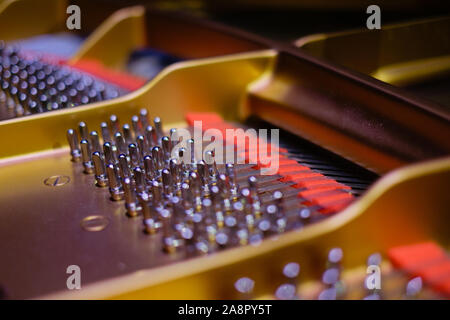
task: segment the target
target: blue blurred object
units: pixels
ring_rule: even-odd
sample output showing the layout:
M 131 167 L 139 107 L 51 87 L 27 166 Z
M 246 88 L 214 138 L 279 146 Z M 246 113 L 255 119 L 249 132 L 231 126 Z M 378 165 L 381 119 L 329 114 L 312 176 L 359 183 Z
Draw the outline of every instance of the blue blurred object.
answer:
M 149 80 L 153 78 L 163 69 L 170 64 L 183 60 L 156 50 L 147 48 L 135 50 L 131 55 L 128 61 L 127 70 L 132 74 Z
M 15 41 L 9 43 L 11 44 L 20 46 L 21 50 L 30 51 L 37 53 L 55 55 L 67 59 L 74 55 L 78 50 L 82 44 L 85 39 L 81 36 L 69 33 L 58 33 L 56 34 L 49 34 L 41 35 L 25 39 Z

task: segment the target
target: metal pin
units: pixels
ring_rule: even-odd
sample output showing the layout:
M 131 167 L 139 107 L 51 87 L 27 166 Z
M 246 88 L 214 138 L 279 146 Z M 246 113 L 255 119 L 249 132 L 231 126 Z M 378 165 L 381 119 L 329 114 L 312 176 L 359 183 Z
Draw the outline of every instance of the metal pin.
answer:
M 125 202 L 125 206 L 127 210 L 127 214 L 129 217 L 133 217 L 137 216 L 138 212 L 138 208 L 136 202 L 136 198 L 133 188 L 132 190 L 131 179 L 127 177 L 123 179 L 123 186 Z
M 89 139 L 89 135 L 88 128 L 85 122 L 80 122 L 79 124 L 79 128 L 80 138 L 83 139 L 87 140 Z
M 219 174 L 219 172 L 216 163 L 213 151 L 210 150 L 205 153 L 205 161 L 208 165 L 212 166 L 211 173 L 210 171 L 211 176 L 215 176 Z
M 101 129 L 102 139 L 103 139 L 103 143 L 110 142 L 112 141 L 108 125 L 106 122 L 102 122 L 100 125 Z
M 162 205 L 162 196 L 161 185 L 157 181 L 153 181 L 152 186 L 153 202 L 153 206 L 156 207 L 161 207 Z
M 81 152 L 79 148 L 77 135 L 76 133 L 73 129 L 69 129 L 67 132 L 67 137 L 70 148 L 71 160 L 74 162 L 79 162 L 81 159 Z
M 292 300 L 297 299 L 297 295 L 296 292 L 297 290 L 295 285 L 291 284 L 281 284 L 277 289 L 275 293 L 275 297 L 280 300 Z
M 159 143 L 164 134 L 163 135 L 162 123 L 160 118 L 159 117 L 155 117 L 154 119 L 154 123 L 156 134 L 156 139 L 158 143 Z
M 166 209 L 164 209 L 160 211 L 160 216 L 162 225 L 163 237 L 163 248 L 166 252 L 171 253 L 175 251 L 177 246 L 177 242 L 173 235 L 172 224 L 172 216 L 170 211 Z
M 147 155 L 144 158 L 144 167 L 146 175 L 147 180 L 151 180 L 154 178 L 155 174 L 155 169 L 153 160 L 151 156 Z
M 104 162 L 100 153 L 101 152 L 95 151 L 92 156 L 94 166 L 95 178 L 95 184 L 99 187 L 106 187 L 108 184 L 108 180 L 105 174 L 105 169 Z
M 171 196 L 172 194 L 172 183 L 171 174 L 169 170 L 165 168 L 165 169 L 162 170 L 162 179 L 164 192 L 166 196 Z
M 155 140 L 153 127 L 151 125 L 147 125 L 145 129 L 145 135 L 147 142 L 149 148 L 151 148 L 155 146 Z
M 190 162 L 191 166 L 195 166 L 196 157 L 195 154 L 195 143 L 193 139 L 189 139 L 187 142 L 188 146 L 188 149 L 190 153 Z
M 226 166 L 226 173 L 229 179 L 231 188 L 230 190 L 232 198 L 235 200 L 237 199 L 238 193 L 237 175 L 236 174 L 234 165 L 230 163 L 227 163 Z
M 170 130 L 170 134 L 169 136 L 173 146 L 174 142 L 173 144 L 174 141 L 176 145 L 177 144 L 180 142 L 180 137 L 178 135 L 177 129 L 175 128 L 171 128 Z
M 255 282 L 251 279 L 247 277 L 244 277 L 237 280 L 234 285 L 235 289 L 240 293 L 244 295 L 243 299 L 244 298 L 247 299 L 251 298 L 251 296 L 254 286 Z
M 110 119 L 110 125 L 112 133 L 115 134 L 115 133 L 120 131 L 120 126 L 118 118 L 116 115 L 111 115 L 109 121 Z
M 127 150 L 128 151 L 126 146 L 125 141 L 121 133 L 120 132 L 116 132 L 114 135 L 115 141 L 116 146 L 119 152 L 122 153 L 127 154 Z
M 142 134 L 141 125 L 140 127 L 139 117 L 137 115 L 133 115 L 131 119 L 132 126 L 135 136 Z
M 144 136 L 140 135 L 136 138 L 138 148 L 139 150 L 140 157 L 143 158 L 146 154 L 148 151 L 148 149 L 146 141 Z
M 89 143 L 89 141 L 85 139 L 84 139 L 80 142 L 82 157 L 82 161 L 84 169 L 84 173 L 89 174 L 93 173 L 93 165 L 91 159 L 91 151 Z
M 121 189 L 121 185 L 116 173 L 116 170 L 114 164 L 110 163 L 106 165 L 106 171 L 109 183 L 109 189 L 111 197 L 112 200 L 117 201 L 122 200 L 123 198 L 123 192 Z
M 181 147 L 178 151 L 178 158 L 180 162 L 182 172 L 183 171 L 187 168 L 185 168 L 185 163 L 187 159 L 185 159 L 186 154 L 186 149 L 183 147 Z
M 148 113 L 147 109 L 144 109 L 144 108 L 140 110 L 139 115 L 139 119 L 141 123 L 142 127 L 142 128 L 146 128 L 149 124 L 148 117 Z
M 181 183 L 179 171 L 180 167 L 178 163 L 177 159 L 170 159 L 169 162 L 170 171 L 173 184 L 177 187 L 179 187 L 180 183 Z
M 152 148 L 152 157 L 154 161 L 156 169 L 159 170 L 161 170 L 162 169 L 164 165 L 163 161 L 163 157 L 161 148 L 158 146 L 156 146 Z
M 135 182 L 136 192 L 139 194 L 146 192 L 145 182 L 143 170 L 138 166 L 133 169 L 133 174 Z
M 330 266 L 331 267 L 335 267 L 339 269 L 340 269 L 340 265 L 343 257 L 343 252 L 341 248 L 334 248 L 330 250 L 328 254 L 328 263 Z
M 422 289 L 423 284 L 422 283 L 422 279 L 420 276 L 414 278 L 409 281 L 408 282 L 406 288 L 406 297 L 410 299 L 413 298 L 417 298 Z
M 116 151 L 117 151 L 113 145 L 109 142 L 105 142 L 103 146 L 103 151 L 105 159 L 105 161 L 108 165 L 109 163 L 116 164 L 117 162 L 116 155 Z
M 132 168 L 140 165 L 140 161 L 139 152 L 137 147 L 136 144 L 132 143 L 128 146 L 129 155 Z
M 161 140 L 162 147 L 164 159 L 165 162 L 169 160 L 171 156 L 172 147 L 171 144 L 170 138 L 166 136 L 163 136 Z
M 154 214 L 152 214 L 152 210 L 149 205 L 149 198 L 148 194 L 144 193 L 139 197 L 139 201 L 143 215 L 144 220 L 143 218 L 144 229 L 145 233 L 150 234 L 154 234 L 159 226 L 154 216 Z
M 100 140 L 97 132 L 96 131 L 92 131 L 90 134 L 90 140 L 92 147 L 92 151 L 96 151 L 101 152 L 102 150 L 100 143 Z
M 120 171 L 120 176 L 123 178 L 130 177 L 130 173 L 129 168 L 127 157 L 125 154 L 120 154 L 118 158 L 119 165 Z
M 129 125 L 128 124 L 124 124 L 122 128 L 125 141 L 127 145 L 132 143 L 134 139 L 133 133 Z

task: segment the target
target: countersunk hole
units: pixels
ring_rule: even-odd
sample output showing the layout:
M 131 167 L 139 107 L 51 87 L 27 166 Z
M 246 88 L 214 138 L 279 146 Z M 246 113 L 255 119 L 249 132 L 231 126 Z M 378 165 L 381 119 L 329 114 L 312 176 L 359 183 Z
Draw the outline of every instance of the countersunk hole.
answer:
M 44 180 L 44 184 L 51 187 L 57 187 L 62 186 L 70 182 L 70 177 L 63 175 L 56 175 L 49 177 Z
M 84 230 L 88 231 L 93 232 L 101 231 L 105 229 L 109 223 L 109 221 L 107 217 L 100 215 L 93 215 L 85 217 L 81 221 L 81 226 Z

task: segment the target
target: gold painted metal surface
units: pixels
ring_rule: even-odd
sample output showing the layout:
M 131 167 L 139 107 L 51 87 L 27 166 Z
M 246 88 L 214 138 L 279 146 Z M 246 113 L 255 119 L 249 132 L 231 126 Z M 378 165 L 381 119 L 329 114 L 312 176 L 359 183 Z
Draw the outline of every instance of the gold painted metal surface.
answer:
M 68 207 L 63 205 L 63 199 L 71 203 L 76 203 L 77 192 L 63 191 L 54 194 L 35 191 L 45 198 L 42 210 L 67 208 L 61 219 L 67 219 L 63 241 L 73 252 L 64 263 L 68 263 L 80 254 L 92 264 L 85 264 L 89 271 L 95 263 L 101 264 L 95 268 L 98 278 L 106 277 L 106 273 L 122 273 L 114 278 L 86 285 L 79 291 L 62 290 L 39 298 L 75 299 L 82 298 L 142 299 L 194 299 L 237 298 L 232 284 L 240 277 L 249 276 L 256 281 L 255 292 L 257 296 L 272 293 L 280 279 L 282 266 L 287 262 L 298 261 L 302 267 L 301 282 L 319 278 L 321 273 L 317 266 L 324 262 L 324 256 L 331 247 L 340 246 L 344 251 L 344 269 L 358 267 L 369 254 L 377 251 L 383 252 L 390 247 L 434 239 L 448 249 L 450 243 L 447 228 L 449 221 L 448 209 L 450 202 L 447 193 L 450 186 L 450 158 L 418 164 L 396 170 L 382 178 L 360 199 L 342 212 L 317 224 L 264 241 L 258 246 L 246 246 L 203 257 L 195 258 L 183 262 L 160 266 L 171 261 L 156 260 L 156 256 L 152 256 L 151 241 L 145 242 L 136 223 L 125 217 L 122 207 L 114 211 L 112 204 L 101 201 L 93 201 L 93 186 L 81 192 L 84 204 Z M 38 171 L 29 169 L 30 164 L 22 163 L 10 168 L 10 177 L 25 169 L 36 186 L 30 184 L 30 189 L 36 188 L 41 176 L 57 170 L 69 175 L 71 166 L 67 155 L 43 157 Z M 97 214 L 105 214 L 112 219 L 107 233 L 84 234 L 80 236 L 74 225 L 78 228 L 78 218 L 93 211 Z M 142 265 L 155 263 L 161 265 L 124 272 L 115 270 L 117 261 L 126 258 L 139 260 Z M 111 264 L 107 269 L 100 268 L 103 258 Z M 10 208 L 2 218 L 14 216 Z M 101 252 L 101 248 L 114 248 L 114 252 Z M 77 237 L 79 244 L 71 245 L 73 236 Z M 100 212 L 102 206 L 110 207 L 109 212 Z M 52 204 L 51 198 L 60 200 L 59 204 Z M 91 208 L 90 212 L 81 213 L 83 208 Z M 64 199 L 64 194 L 70 195 L 71 199 Z M 81 179 L 93 179 L 82 175 Z M 172 263 L 179 257 L 173 256 Z M 150 256 L 143 254 L 141 250 L 147 252 Z M 18 194 L 9 190 L 10 195 Z M 130 257 L 137 253 L 140 257 Z M 57 218 L 47 217 L 50 221 Z
M 389 26 L 384 26 L 379 30 L 361 30 L 306 36 L 295 41 L 296 46 L 315 56 L 369 75 L 392 84 L 401 85 L 409 85 L 450 72 L 450 67 L 448 63 L 448 55 L 450 51 L 450 17 L 444 17 L 420 21 L 403 23 Z
M 67 1 L 62 0 L 10 0 L 0 3 L 0 39 L 7 41 L 15 40 L 29 37 L 41 34 L 61 31 L 65 26 Z
M 72 59 L 69 61 L 74 63 L 82 59 L 101 61 L 105 66 L 115 69 L 124 69 L 128 58 L 131 53 L 134 49 L 145 46 L 145 9 L 140 6 L 122 9 L 116 12 L 105 21 L 92 33 Z

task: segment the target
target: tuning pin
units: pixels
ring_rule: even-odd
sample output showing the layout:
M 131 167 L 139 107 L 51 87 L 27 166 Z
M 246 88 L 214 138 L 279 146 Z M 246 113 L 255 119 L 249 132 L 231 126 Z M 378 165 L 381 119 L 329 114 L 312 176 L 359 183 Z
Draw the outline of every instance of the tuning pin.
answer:
M 119 132 L 117 132 L 114 134 L 115 144 L 117 148 L 120 153 L 127 154 L 127 150 L 128 151 L 126 146 L 125 141 L 121 133 Z
M 95 180 L 95 184 L 99 187 L 106 187 L 108 184 L 108 180 L 105 173 L 105 167 L 104 162 L 100 153 L 101 152 L 95 151 L 92 156 L 93 166 L 94 164 Z
M 137 147 L 136 144 L 132 143 L 128 145 L 128 152 L 130 160 L 131 165 L 132 167 L 136 167 L 140 165 L 140 161 L 139 152 Z
M 226 166 L 226 173 L 229 179 L 230 183 L 230 189 L 231 195 L 233 200 L 237 200 L 238 195 L 238 191 L 237 176 L 236 174 L 234 165 L 231 163 L 227 163 Z
M 97 132 L 96 131 L 92 131 L 90 134 L 90 140 L 92 147 L 92 151 L 96 151 L 101 152 L 102 150 L 100 143 L 99 137 Z
M 165 137 L 162 137 L 161 141 L 163 153 L 163 158 L 165 162 L 169 160 L 171 156 L 172 147 L 170 138 L 167 136 L 163 136 Z
M 133 115 L 131 119 L 132 127 L 132 128 L 134 132 L 135 136 L 141 135 L 142 133 L 141 127 L 140 123 L 139 118 L 137 115 Z
M 164 134 L 163 133 L 162 122 L 160 118 L 159 117 L 155 117 L 154 120 L 154 124 L 156 136 L 156 141 L 159 143 Z
M 210 150 L 205 153 L 205 162 L 212 167 L 210 170 L 213 171 L 209 174 L 213 177 L 214 177 L 220 174 L 219 173 L 215 159 L 213 151 Z
M 178 163 L 177 159 L 172 158 L 172 159 L 169 160 L 169 165 L 172 181 L 177 190 L 178 188 L 179 190 L 180 183 L 181 185 L 180 172 L 180 166 Z
M 169 133 L 170 140 L 172 143 L 172 145 L 175 144 L 175 145 L 179 143 L 180 141 L 180 137 L 178 136 L 178 132 L 176 128 L 171 128 L 169 132 L 170 134 Z M 173 143 L 174 141 L 175 143 Z
M 125 154 L 120 154 L 118 158 L 120 173 L 121 178 L 130 177 L 130 172 L 127 157 Z
M 139 195 L 146 192 L 146 187 L 144 173 L 142 169 L 138 166 L 133 169 L 133 174 L 135 182 L 136 191 L 138 195 Z
M 81 159 L 81 152 L 79 148 L 77 135 L 76 133 L 73 129 L 69 129 L 67 132 L 67 137 L 70 148 L 71 160 L 74 162 L 79 162 Z
M 147 154 L 144 158 L 144 166 L 146 177 L 147 180 L 150 181 L 154 178 L 156 170 L 154 166 L 154 163 L 152 157 L 148 155 Z
M 195 168 L 196 161 L 195 148 L 195 142 L 193 139 L 189 139 L 187 142 L 190 158 L 189 161 L 190 161 L 190 165 L 194 168 Z
M 149 149 L 153 148 L 155 145 L 155 140 L 153 127 L 150 125 L 149 125 L 145 127 L 145 135 Z
M 121 186 L 120 181 L 117 176 L 116 170 L 114 164 L 110 163 L 106 165 L 106 170 L 107 176 L 109 183 L 109 189 L 111 197 L 112 200 L 117 201 L 122 200 L 123 198 L 123 191 L 121 190 Z
M 160 226 L 156 219 L 155 214 L 153 214 L 153 210 L 149 205 L 149 198 L 148 194 L 144 193 L 144 194 L 140 195 L 139 200 L 143 216 L 144 231 L 148 234 L 154 234 Z
M 306 207 L 302 207 L 304 208 L 300 208 L 298 212 L 298 216 L 299 220 L 302 225 L 310 222 L 312 213 L 310 209 Z
M 161 148 L 158 146 L 156 146 L 152 148 L 152 157 L 155 164 L 155 168 L 158 170 L 162 170 L 164 166 L 164 164 L 162 152 Z
M 129 125 L 130 124 L 124 124 L 122 128 L 124 139 L 126 144 L 128 145 L 134 142 L 134 136 L 132 131 Z
M 343 252 L 341 248 L 334 248 L 330 250 L 328 254 L 328 267 L 334 267 L 340 270 L 343 256 Z
M 109 142 L 105 142 L 103 146 L 103 151 L 105 159 L 105 161 L 108 165 L 110 163 L 115 164 L 117 163 L 116 156 L 116 148 Z
M 335 287 L 329 287 L 331 288 L 327 288 L 321 291 L 318 297 L 318 300 L 336 300 L 337 296 L 337 291 Z
M 378 266 L 381 264 L 382 258 L 381 254 L 379 253 L 374 253 L 370 255 L 367 260 L 367 266 L 375 265 Z
M 252 212 L 255 217 L 258 218 L 261 216 L 261 206 L 260 199 L 258 194 L 257 185 L 257 180 L 255 176 L 249 176 L 248 180 L 252 202 Z
M 297 290 L 295 285 L 286 283 L 287 284 L 283 284 L 278 287 L 275 293 L 275 297 L 280 300 L 293 300 L 298 298 L 296 292 Z
M 201 190 L 201 188 L 199 178 L 196 172 L 191 172 L 189 176 L 190 185 L 190 189 L 194 197 L 195 205 L 195 209 L 196 211 L 200 211 L 202 207 Z
M 131 180 L 128 176 L 123 179 L 123 186 L 125 202 L 125 206 L 127 210 L 127 214 L 129 217 L 133 217 L 137 216 L 138 212 L 138 209 L 136 201 L 136 196 L 132 187 Z
M 136 138 L 140 158 L 142 158 L 145 156 L 149 149 L 148 149 L 146 141 L 144 136 L 140 135 Z
M 234 286 L 237 291 L 243 295 L 243 297 L 242 298 L 247 300 L 252 298 L 252 294 L 254 287 L 255 282 L 251 279 L 247 277 L 244 277 L 239 279 L 235 282 Z
M 162 188 L 160 183 L 156 181 L 153 181 L 152 184 L 152 193 L 153 197 L 152 199 L 153 203 L 153 207 L 158 208 L 162 207 L 163 206 L 162 191 L 163 193 Z
M 103 143 L 110 142 L 112 142 L 110 133 L 108 125 L 106 122 L 102 122 L 100 125 L 101 129 L 102 139 L 103 139 Z
M 175 252 L 176 249 L 178 245 L 178 241 L 177 240 L 174 236 L 172 226 L 172 216 L 171 212 L 167 209 L 163 209 L 158 213 L 160 213 L 160 217 L 162 226 L 163 240 L 163 248 L 165 252 L 171 253 Z
M 88 140 L 84 139 L 80 142 L 82 157 L 82 161 L 84 169 L 84 173 L 89 174 L 93 173 L 93 166 L 91 158 L 91 151 L 90 146 Z
M 408 299 L 412 299 L 417 298 L 420 293 L 422 289 L 423 284 L 422 283 L 422 278 L 419 276 L 409 280 L 406 286 L 406 298 Z
M 79 124 L 79 128 L 80 138 L 82 139 L 87 140 L 89 139 L 89 135 L 88 128 L 85 122 L 80 122 Z
M 209 174 L 208 169 L 206 163 L 202 160 L 201 160 L 197 162 L 197 172 L 199 176 L 202 183 L 203 195 L 206 197 L 210 196 L 209 195 L 209 189 L 208 185 L 209 179 L 208 180 Z
M 192 208 L 192 195 L 189 184 L 187 183 L 182 183 L 181 185 L 182 203 L 185 210 L 188 210 Z
M 112 133 L 114 134 L 120 131 L 120 126 L 118 118 L 116 115 L 111 115 L 109 121 L 110 121 L 110 125 Z
M 180 162 L 181 166 L 181 170 L 184 171 L 186 170 L 185 162 L 189 160 L 184 158 L 188 155 L 187 154 L 186 149 L 184 147 L 180 147 L 178 151 L 178 158 Z
M 140 110 L 139 115 L 139 119 L 142 126 L 142 128 L 146 128 L 149 124 L 148 117 L 148 113 L 147 109 L 144 108 Z
M 162 178 L 164 194 L 168 197 L 171 197 L 172 195 L 172 182 L 171 175 L 170 171 L 166 168 L 162 170 L 161 175 L 162 173 Z

